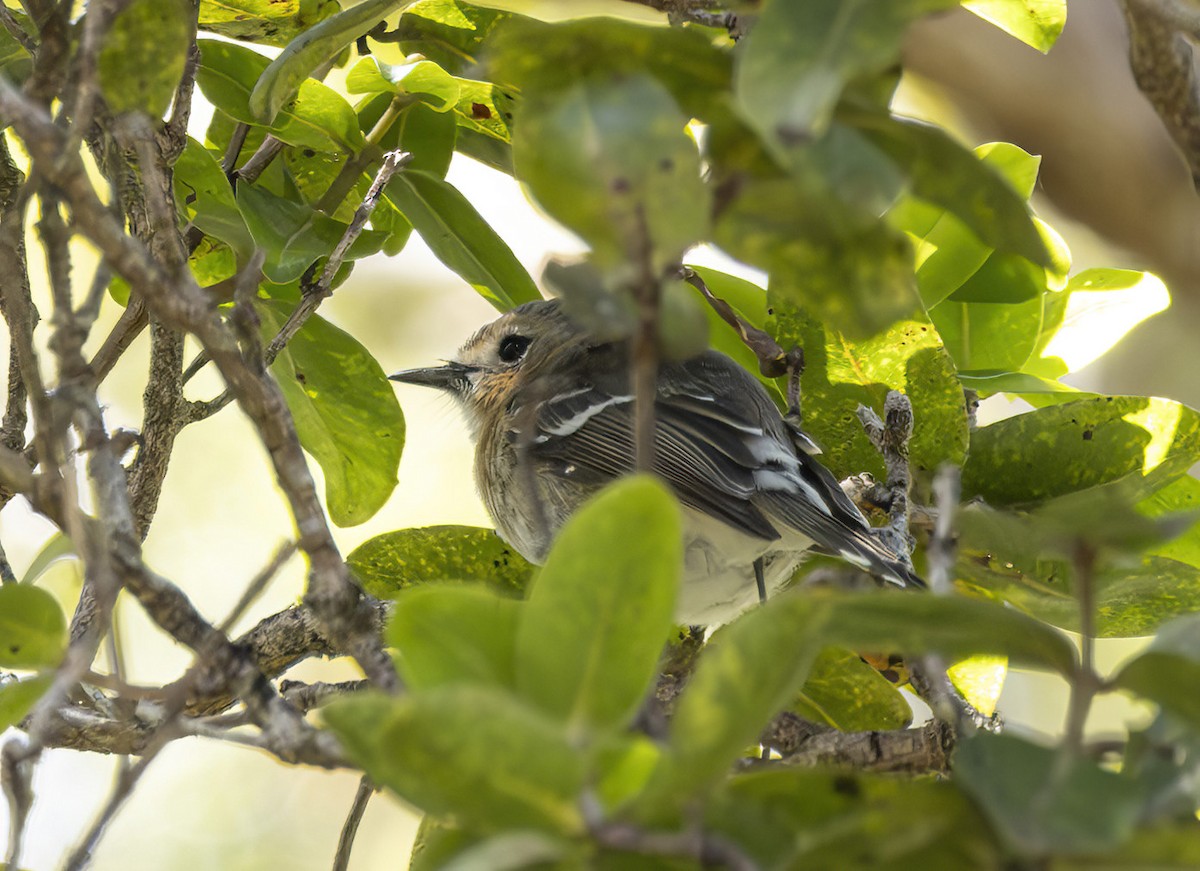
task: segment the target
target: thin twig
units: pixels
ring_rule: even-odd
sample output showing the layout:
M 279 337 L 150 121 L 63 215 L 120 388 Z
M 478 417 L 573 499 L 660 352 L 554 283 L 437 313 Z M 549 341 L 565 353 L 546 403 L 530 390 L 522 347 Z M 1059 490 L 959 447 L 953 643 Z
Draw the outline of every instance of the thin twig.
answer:
M 265 355 L 265 363 L 269 367 L 280 352 L 321 304 L 332 292 L 332 283 L 349 249 L 362 233 L 387 184 L 396 173 L 411 162 L 413 155 L 403 151 L 393 151 L 385 154 L 382 164 L 362 202 L 357 209 L 353 218 L 327 260 L 319 278 L 313 286 L 304 288 L 300 302 L 268 346 Z
M 950 593 L 952 588 L 957 547 L 955 531 L 955 522 L 961 491 L 961 471 L 957 466 L 945 465 L 935 475 L 932 487 L 937 511 L 933 533 L 926 551 L 927 565 L 926 579 L 932 593 L 940 595 Z
M 234 180 L 248 184 L 252 184 L 270 164 L 283 150 L 285 143 L 268 134 L 253 155 L 239 168 L 234 171 Z
M 331 871 L 344 871 L 348 869 L 350 856 L 355 838 L 361 821 L 365 813 L 368 802 L 377 790 L 365 775 L 360 780 L 355 796 L 341 832 Z

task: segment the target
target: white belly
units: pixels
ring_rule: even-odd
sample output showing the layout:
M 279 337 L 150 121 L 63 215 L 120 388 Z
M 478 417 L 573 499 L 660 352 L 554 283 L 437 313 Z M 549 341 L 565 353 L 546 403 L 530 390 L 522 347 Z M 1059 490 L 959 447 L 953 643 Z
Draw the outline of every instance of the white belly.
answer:
M 767 541 L 750 537 L 715 519 L 690 509 L 684 509 L 685 549 L 683 581 L 675 617 L 681 624 L 715 626 L 727 623 L 746 610 L 758 604 L 759 598 L 753 570 L 754 559 L 764 557 L 764 578 L 768 596 L 774 594 L 785 584 L 801 561 L 804 549 L 811 543 L 805 539 L 783 543 L 779 540 Z

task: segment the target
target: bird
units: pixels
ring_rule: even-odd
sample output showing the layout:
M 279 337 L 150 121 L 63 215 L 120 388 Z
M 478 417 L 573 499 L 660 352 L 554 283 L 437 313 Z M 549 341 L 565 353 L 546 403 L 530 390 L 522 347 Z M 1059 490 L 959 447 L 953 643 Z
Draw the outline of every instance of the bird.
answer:
M 760 382 L 727 355 L 710 349 L 690 358 L 659 364 L 654 409 L 653 472 L 665 481 L 683 507 L 684 570 L 676 618 L 687 625 L 719 626 L 784 586 L 810 549 L 838 557 L 899 588 L 925 586 L 906 557 L 885 545 L 833 475 L 805 449 L 807 440 L 785 420 Z M 478 490 L 500 537 L 531 563 L 542 564 L 558 530 L 579 506 L 605 485 L 634 471 L 634 398 L 630 372 L 630 340 L 598 338 L 569 317 L 558 300 L 540 300 L 519 305 L 477 331 L 442 365 L 401 371 L 389 376 L 393 381 L 435 388 L 454 397 L 463 410 L 475 447 L 474 473 Z

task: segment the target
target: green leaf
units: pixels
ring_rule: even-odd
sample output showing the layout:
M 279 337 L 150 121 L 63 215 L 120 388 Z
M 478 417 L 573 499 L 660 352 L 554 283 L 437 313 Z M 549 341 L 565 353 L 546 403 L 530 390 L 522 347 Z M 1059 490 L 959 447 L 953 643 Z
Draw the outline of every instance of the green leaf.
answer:
M 882 72 L 897 62 L 906 25 L 929 13 L 957 5 L 957 0 L 810 0 L 800 3 L 776 0 L 766 5 L 754 29 L 738 44 L 733 92 L 745 116 L 764 139 L 778 153 L 793 143 L 824 134 L 843 89 L 851 82 Z
M 461 193 L 449 183 L 431 174 L 417 170 L 406 170 L 393 177 L 385 190 L 439 260 L 465 280 L 482 296 L 500 311 L 505 311 L 521 303 L 541 298 L 532 279 L 509 248 Z
M 867 594 L 833 597 L 820 632 L 827 644 L 838 644 L 856 650 L 902 651 L 906 656 L 933 652 L 955 661 L 977 654 L 1007 655 L 1015 666 L 1052 671 L 1069 676 L 1076 667 L 1076 649 L 1065 635 L 1037 620 L 996 603 L 956 596 L 936 596 L 874 591 Z
M 0 684 L 0 732 L 19 723 L 51 686 L 54 679 L 52 674 L 46 674 Z
M 499 592 L 519 595 L 523 593 L 533 572 L 533 567 L 489 529 L 461 526 L 435 526 L 424 528 L 399 530 L 378 535 L 355 548 L 345 559 L 367 592 L 380 598 L 393 598 L 411 586 L 442 581 L 484 582 Z
M 1067 0 L 962 0 L 962 6 L 1034 48 L 1044 53 L 1049 51 L 1063 31 L 1067 15 Z
M 597 261 L 610 268 L 636 261 L 648 245 L 655 274 L 678 262 L 684 250 L 708 235 L 709 194 L 701 179 L 699 152 L 684 130 L 688 120 L 665 88 L 647 75 L 638 74 L 618 80 L 590 78 L 576 82 L 570 89 L 525 90 L 513 136 L 513 158 L 517 173 L 533 197 L 551 216 L 581 236 L 592 247 Z
M 1000 867 L 1002 854 L 983 819 L 952 782 L 930 778 L 872 777 L 845 772 L 809 771 L 779 768 L 738 775 L 709 804 L 704 813 L 705 827 L 742 845 L 762 869 L 836 869 L 840 871 L 869 871 L 911 869 L 938 871 Z
M 267 128 L 270 133 L 288 144 L 324 151 L 353 152 L 362 147 L 365 141 L 354 110 L 344 98 L 331 88 L 313 80 L 306 80 L 300 86 L 298 96 L 281 107 Z M 241 123 L 262 124 L 249 108 L 250 93 L 269 62 L 267 58 L 249 49 L 234 44 L 212 40 L 198 40 L 201 58 L 196 80 L 205 97 L 224 113 Z
M 283 106 L 296 96 L 302 85 L 313 71 L 384 20 L 390 13 L 404 4 L 406 0 L 363 0 L 357 5 L 326 18 L 303 32 L 289 43 L 261 74 L 248 98 L 249 111 L 259 123 L 272 124 Z
M 1195 729 L 1200 730 L 1200 615 L 1192 613 L 1178 618 L 1162 626 L 1147 651 L 1127 663 L 1110 681 L 1113 687 L 1135 693 L 1154 702 L 1167 711 L 1186 720 Z
M 199 29 L 230 38 L 283 48 L 293 39 L 317 22 L 341 10 L 340 3 L 335 0 L 200 0 Z
M 485 831 L 521 827 L 577 834 L 584 828 L 578 803 L 584 784 L 583 756 L 567 741 L 561 727 L 507 694 L 482 686 L 450 686 L 392 699 L 371 695 L 341 699 L 322 710 L 323 719 L 342 741 L 348 754 L 376 783 L 389 788 L 421 810 L 434 816 L 451 817 Z
M 680 511 L 673 497 L 656 479 L 636 477 L 611 485 L 578 510 L 561 530 L 532 589 L 517 636 L 516 671 L 518 690 L 542 709 L 566 721 L 571 732 L 579 734 L 622 726 L 637 708 L 655 674 L 658 658 L 673 622 L 683 558 Z
M 273 283 L 284 284 L 299 278 L 319 258 L 328 257 L 345 233 L 347 226 L 303 204 L 271 193 L 259 186 L 238 185 L 236 200 L 255 242 L 267 254 L 262 273 Z M 354 260 L 378 252 L 386 237 L 384 233 L 364 230 L 346 252 L 346 260 Z
M 1026 373 L 991 370 L 959 371 L 959 379 L 964 387 L 974 390 L 983 398 L 999 393 L 1022 395 L 1048 394 L 1065 401 L 1091 396 L 1065 384 Z
M 481 588 L 434 585 L 409 590 L 397 599 L 395 611 L 386 631 L 386 641 L 399 650 L 399 669 L 407 687 L 418 690 L 459 683 L 488 684 L 503 688 L 514 687 L 514 652 L 522 603 Z
M 951 361 L 935 329 L 927 322 L 915 319 L 899 322 L 883 333 L 862 342 L 852 340 L 775 298 L 773 288 L 770 296 L 775 312 L 775 336 L 784 348 L 799 344 L 806 353 L 806 368 L 801 379 L 805 430 L 826 450 L 821 460 L 839 477 L 869 471 L 883 479 L 884 471 L 878 453 L 868 440 L 854 412 L 859 403 L 881 410 L 888 390 L 901 390 L 911 399 L 917 424 L 909 448 L 913 469 L 932 471 L 945 462 L 960 464 L 965 457 L 968 434 L 965 401 Z
M 489 42 L 497 27 L 514 20 L 524 20 L 524 16 L 456 0 L 420 0 L 406 8 L 398 21 L 397 35 L 401 37 L 400 48 L 406 55 L 421 54 L 453 73 L 459 73 L 478 62 L 477 55 L 484 44 Z
M 824 650 L 814 661 L 809 676 L 790 709 L 806 719 L 844 731 L 901 729 L 909 725 L 912 719 L 912 710 L 901 692 L 887 679 L 855 653 L 842 648 L 831 647 Z
M 15 83 L 20 83 L 20 78 L 14 75 L 11 67 L 29 62 L 30 56 L 21 43 L 5 28 L 0 28 L 0 70 L 4 70 L 9 79 Z M 27 34 L 36 36 L 36 29 L 27 15 L 21 11 L 9 7 L 9 13 L 17 26 Z
M 360 60 L 347 75 L 346 89 L 353 94 L 374 93 L 409 94 L 420 97 L 435 111 L 446 112 L 457 106 L 461 96 L 460 81 L 431 61 L 424 60 L 398 65 L 382 63 L 372 56 Z
M 25 584 L 0 584 L 0 668 L 38 669 L 57 666 L 66 646 L 66 621 L 58 602 L 47 592 L 37 587 Z
M 326 503 L 332 520 L 339 526 L 352 526 L 367 521 L 386 502 L 397 482 L 397 472 L 404 439 L 404 420 L 394 393 L 380 365 L 356 339 L 319 317 L 312 316 L 281 352 L 271 368 L 292 413 L 302 447 L 320 463 L 326 483 Z M 258 300 L 265 339 L 273 338 L 295 306 L 276 300 Z
M 459 79 L 459 101 L 453 108 L 460 127 L 484 135 L 497 142 L 507 144 L 511 142 L 510 123 L 513 117 L 513 98 L 497 86 L 487 82 Z
M 933 307 L 930 317 L 958 369 L 1018 372 L 1034 353 L 1043 315 L 1043 301 L 1039 296 L 1019 304 L 972 302 L 968 303 L 956 302 L 953 297 Z
M 1200 458 L 1200 414 L 1184 405 L 1165 399 L 1134 397 L 1095 397 L 1036 410 L 977 429 L 972 433 L 970 454 L 963 470 L 963 497 L 979 496 L 995 506 L 1032 503 L 1132 476 L 1148 490 L 1182 474 Z
M 842 119 L 852 124 L 896 161 L 910 176 L 913 194 L 954 214 L 983 242 L 993 248 L 1019 255 L 1044 266 L 1050 265 L 1049 255 L 1025 202 L 1029 195 L 1018 191 L 998 172 L 976 154 L 960 145 L 941 128 L 889 115 L 856 112 L 844 114 Z
M 1195 513 L 1179 514 L 1177 509 L 1196 507 L 1182 504 L 1168 515 L 1147 506 L 1151 499 L 1138 502 L 1140 486 L 1128 480 L 1052 499 L 1030 514 L 1001 511 L 978 505 L 968 506 L 959 517 L 960 549 L 957 576 L 961 583 L 991 597 L 999 598 L 1043 620 L 1077 632 L 1080 625 L 1072 557 L 1077 541 L 1089 541 L 1099 556 L 1093 579 L 1097 635 L 1104 637 L 1124 637 L 1151 634 L 1165 619 L 1200 608 L 1200 561 L 1188 561 L 1198 548 L 1195 527 L 1182 538 L 1160 543 L 1194 522 Z M 1191 479 L 1184 478 L 1163 489 L 1167 492 Z
M 187 0 L 132 0 L 113 20 L 106 32 L 96 61 L 98 78 L 108 106 L 114 112 L 140 111 L 160 119 L 170 105 L 183 73 L 193 34 L 189 18 L 194 12 Z
M 953 664 L 947 670 L 947 675 L 955 689 L 974 709 L 985 716 L 992 716 L 996 711 L 1008 672 L 1008 660 L 1007 656 L 987 655 L 974 655 Z
M 227 243 L 242 256 L 248 257 L 253 253 L 255 245 L 227 178 L 212 154 L 197 141 L 189 137 L 184 149 L 175 164 L 173 178 L 176 202 L 183 213 L 184 218 L 206 234 Z
M 1106 771 L 1088 759 L 1063 757 L 1063 751 L 1042 747 L 1008 734 L 996 735 L 981 730 L 961 738 L 954 755 L 953 765 L 959 787 L 973 798 L 1011 848 L 1027 856 L 1113 850 L 1130 837 L 1147 797 L 1143 786 L 1135 779 Z

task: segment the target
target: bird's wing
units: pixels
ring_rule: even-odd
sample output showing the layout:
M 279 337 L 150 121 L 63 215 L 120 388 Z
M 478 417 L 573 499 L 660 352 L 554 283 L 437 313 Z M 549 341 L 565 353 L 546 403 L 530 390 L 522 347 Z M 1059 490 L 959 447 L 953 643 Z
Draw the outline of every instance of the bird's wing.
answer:
M 744 533 L 768 540 L 777 539 L 785 526 L 811 539 L 823 551 L 838 555 L 896 584 L 921 583 L 902 560 L 872 534 L 868 523 L 828 469 L 795 447 L 777 410 L 761 385 L 732 360 L 712 352 L 685 362 L 661 367 L 656 405 L 655 471 L 671 484 L 683 504 L 720 519 Z M 604 482 L 632 471 L 634 450 L 634 399 L 622 377 L 589 377 L 591 386 L 565 391 L 539 403 L 536 434 L 530 441 L 530 450 L 549 472 Z

